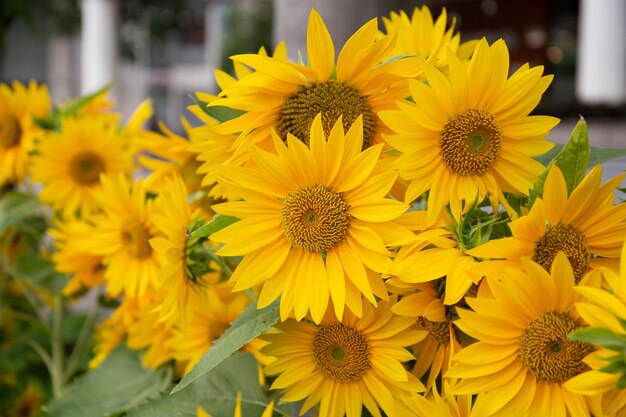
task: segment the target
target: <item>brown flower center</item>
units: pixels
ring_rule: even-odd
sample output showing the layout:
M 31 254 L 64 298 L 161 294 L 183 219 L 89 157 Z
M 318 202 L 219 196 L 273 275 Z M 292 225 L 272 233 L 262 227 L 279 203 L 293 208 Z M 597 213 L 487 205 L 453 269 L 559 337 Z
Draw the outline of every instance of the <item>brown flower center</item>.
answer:
M 339 116 L 342 116 L 343 127 L 346 132 L 359 116 L 363 114 L 363 142 L 362 149 L 368 148 L 372 143 L 376 128 L 376 119 L 367 99 L 356 89 L 336 80 L 330 80 L 325 82 L 315 83 L 304 86 L 297 92 L 289 97 L 281 107 L 278 124 L 276 130 L 280 137 L 285 141 L 289 132 L 309 146 L 310 140 L 310 129 L 313 121 L 317 114 L 322 113 L 322 123 L 327 137 Z
M 500 137 L 501 133 L 498 124 L 493 115 L 481 109 L 471 109 L 457 116 L 446 123 L 441 134 L 440 143 L 440 151 L 443 162 L 448 168 L 457 174 L 465 176 L 470 175 L 479 175 L 483 173 L 490 167 L 497 157 L 501 144 Z
M 447 346 L 450 342 L 450 328 L 451 322 L 449 317 L 443 322 L 438 322 L 432 321 L 428 319 L 423 316 L 419 316 L 417 320 L 418 320 L 419 327 L 428 332 L 430 337 L 435 340 L 442 345 Z
M 151 237 L 150 233 L 146 226 L 135 220 L 128 220 L 123 225 L 121 233 L 122 242 L 131 255 L 136 258 L 142 259 L 148 257 L 152 254 L 152 249 L 148 242 Z
M 541 265 L 545 270 L 549 272 L 555 258 L 559 251 L 565 252 L 573 269 L 576 284 L 580 282 L 585 273 L 587 272 L 591 255 L 587 249 L 585 237 L 575 226 L 559 224 L 548 231 L 535 243 L 532 260 Z
M 549 382 L 563 382 L 590 369 L 582 360 L 588 354 L 595 350 L 593 346 L 582 342 L 568 340 L 568 334 L 582 326 L 582 322 L 566 312 L 551 311 L 543 314 L 529 323 L 521 336 L 518 356 L 522 362 L 537 379 Z
M 321 372 L 330 377 L 342 382 L 353 382 L 361 379 L 371 366 L 369 361 L 368 348 L 368 344 L 364 335 L 357 330 L 341 323 L 327 325 L 322 325 L 314 336 L 313 343 L 313 352 L 315 360 Z
M 337 192 L 330 186 L 315 185 L 310 187 L 303 188 L 289 194 L 284 200 L 281 215 L 285 235 L 292 247 L 299 247 L 311 252 L 321 253 L 330 249 L 343 240 L 348 232 L 351 216 L 348 211 L 349 207 L 342 194 Z
M 19 144 L 22 136 L 22 131 L 21 126 L 18 119 L 14 116 L 10 114 L 0 114 L 0 147 L 6 148 L 10 148 Z
M 104 162 L 100 155 L 90 151 L 85 151 L 74 156 L 69 163 L 69 174 L 79 185 L 89 186 L 99 182 L 100 174 L 105 171 L 106 167 Z

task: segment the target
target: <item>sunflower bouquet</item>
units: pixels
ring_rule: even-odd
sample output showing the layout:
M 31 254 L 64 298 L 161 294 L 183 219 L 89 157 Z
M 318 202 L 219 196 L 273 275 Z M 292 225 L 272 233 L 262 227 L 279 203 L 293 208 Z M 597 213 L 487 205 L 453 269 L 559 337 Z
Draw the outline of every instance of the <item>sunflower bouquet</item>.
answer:
M 619 193 L 624 173 L 603 183 L 601 163 L 626 154 L 625 150 L 590 148 L 585 121 L 581 118 L 564 147 L 545 140 L 558 118 L 532 114 L 553 78 L 527 63 L 512 71 L 505 41 L 472 40 L 464 43 L 444 10 L 435 20 L 426 6 L 384 17 L 381 31 L 375 18 L 356 31 L 336 55 L 334 43 L 320 15 L 312 9 L 308 22 L 306 61 L 291 62 L 283 42 L 274 51 L 232 56 L 234 75 L 215 70 L 219 94 L 197 93 L 189 110 L 199 122 L 182 119 L 182 137 L 160 122 L 159 133 L 141 128 L 153 111 L 148 100 L 124 124 L 105 90 L 52 107 L 45 85 L 0 85 L 0 231 L 2 254 L 0 362 L 2 401 L 8 415 L 170 417 L 290 416 L 351 417 L 626 416 L 626 205 Z

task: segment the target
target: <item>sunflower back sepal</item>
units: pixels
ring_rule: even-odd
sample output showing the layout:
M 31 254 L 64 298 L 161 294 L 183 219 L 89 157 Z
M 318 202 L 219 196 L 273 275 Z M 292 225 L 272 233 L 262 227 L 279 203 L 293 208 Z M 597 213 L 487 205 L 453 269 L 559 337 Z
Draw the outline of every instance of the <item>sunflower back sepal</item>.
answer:
M 203 225 L 198 228 L 192 232 L 189 237 L 192 240 L 198 239 L 209 236 L 213 234 L 240 220 L 239 219 L 231 216 L 226 215 L 216 214 L 210 222 Z

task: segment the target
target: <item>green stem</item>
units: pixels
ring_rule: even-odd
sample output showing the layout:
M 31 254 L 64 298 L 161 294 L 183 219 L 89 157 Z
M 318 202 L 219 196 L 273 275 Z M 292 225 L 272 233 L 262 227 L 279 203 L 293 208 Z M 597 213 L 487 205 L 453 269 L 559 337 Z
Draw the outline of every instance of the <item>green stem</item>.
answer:
M 222 273 L 228 277 L 232 277 L 232 270 L 225 260 L 221 257 L 215 254 L 212 250 L 208 250 L 207 252 L 210 258 L 215 261 L 219 265 L 221 270 L 222 270 Z
M 64 307 L 62 297 L 61 295 L 55 295 L 52 326 L 52 338 L 51 342 L 53 369 L 51 374 L 53 397 L 58 398 L 62 396 L 64 382 L 63 380 L 64 358 L 63 333 L 62 335 L 64 312 Z
M 97 303 L 93 303 L 83 324 L 71 353 L 67 361 L 67 365 L 63 374 L 63 383 L 67 383 L 77 371 L 88 349 L 89 345 L 92 326 L 95 321 L 97 310 Z

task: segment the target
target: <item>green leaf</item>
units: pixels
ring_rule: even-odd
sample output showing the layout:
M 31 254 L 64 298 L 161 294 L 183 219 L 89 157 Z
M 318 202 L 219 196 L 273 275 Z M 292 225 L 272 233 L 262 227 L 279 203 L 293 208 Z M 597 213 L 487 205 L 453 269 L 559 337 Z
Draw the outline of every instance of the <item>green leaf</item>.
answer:
M 614 159 L 626 156 L 626 148 L 620 149 L 611 148 L 607 148 L 591 147 L 591 151 L 589 159 L 589 168 L 594 166 L 608 161 Z
M 192 95 L 192 100 L 198 105 L 203 112 L 212 118 L 221 123 L 234 119 L 246 113 L 245 111 L 234 109 L 224 106 L 210 106 L 209 103 L 200 100 L 193 96 Z
M 172 390 L 172 394 L 181 390 L 188 386 L 193 381 L 206 374 L 232 354 L 257 337 L 266 330 L 273 326 L 280 318 L 279 305 L 279 300 L 262 309 L 258 310 L 253 302 L 232 324 L 226 331 L 212 346 L 203 356 L 191 371 L 186 375 L 182 379 Z
M 12 191 L 5 194 L 0 197 L 0 234 L 10 227 L 33 215 L 37 214 L 42 207 L 42 203 L 35 197 L 31 195 L 25 194 L 18 192 Z
M 590 154 L 588 132 L 586 123 L 582 117 L 581 117 L 574 129 L 567 144 L 561 150 L 552 160 L 538 178 L 530 191 L 529 203 L 528 207 L 531 207 L 537 197 L 543 194 L 545 180 L 553 164 L 555 164 L 561 169 L 566 182 L 569 195 L 584 177 L 587 169 Z
M 626 388 L 626 375 L 622 375 L 618 380 L 616 383 L 616 390 L 620 390 Z
M 618 374 L 616 373 L 626 374 L 626 364 L 624 361 L 624 356 L 620 355 L 620 359 L 618 360 L 613 361 L 607 365 L 603 367 L 598 369 L 598 371 L 607 373 Z
M 62 397 L 53 401 L 46 407 L 50 416 L 59 417 L 100 417 L 127 410 L 138 405 L 147 399 L 155 396 L 166 389 L 171 380 L 171 367 L 162 367 L 156 371 L 142 367 L 137 353 L 121 346 L 112 353 L 99 368 L 88 373 L 66 388 Z
M 584 342 L 609 349 L 621 352 L 626 346 L 626 337 L 623 335 L 617 334 L 608 329 L 591 327 L 589 328 L 580 328 L 576 330 L 569 335 L 570 340 L 572 340 Z
M 198 239 L 209 236 L 214 233 L 240 220 L 234 217 L 224 215 L 216 214 L 210 222 L 204 225 L 193 231 L 190 235 L 190 240 Z
M 80 110 L 86 105 L 93 100 L 99 95 L 111 88 L 111 83 L 109 83 L 100 89 L 94 92 L 84 96 L 78 98 L 62 106 L 61 113 L 63 116 L 68 115 L 73 116 L 77 115 Z
M 251 353 L 238 353 L 225 360 L 218 366 L 197 380 L 185 390 L 169 395 L 165 395 L 158 399 L 149 402 L 131 411 L 127 417 L 196 417 L 196 408 L 200 406 L 213 416 L 217 417 L 234 415 L 237 392 L 241 392 L 242 415 L 248 417 L 259 417 L 269 402 L 258 381 L 258 366 Z M 275 407 L 275 411 L 284 416 L 290 416 L 291 412 L 288 407 Z
M 35 253 L 27 253 L 17 257 L 15 268 L 15 273 L 19 276 L 27 280 L 38 287 L 44 288 L 58 295 L 68 282 L 69 276 L 65 274 L 61 274 L 56 271 L 54 265 L 50 260 L 46 259 Z

